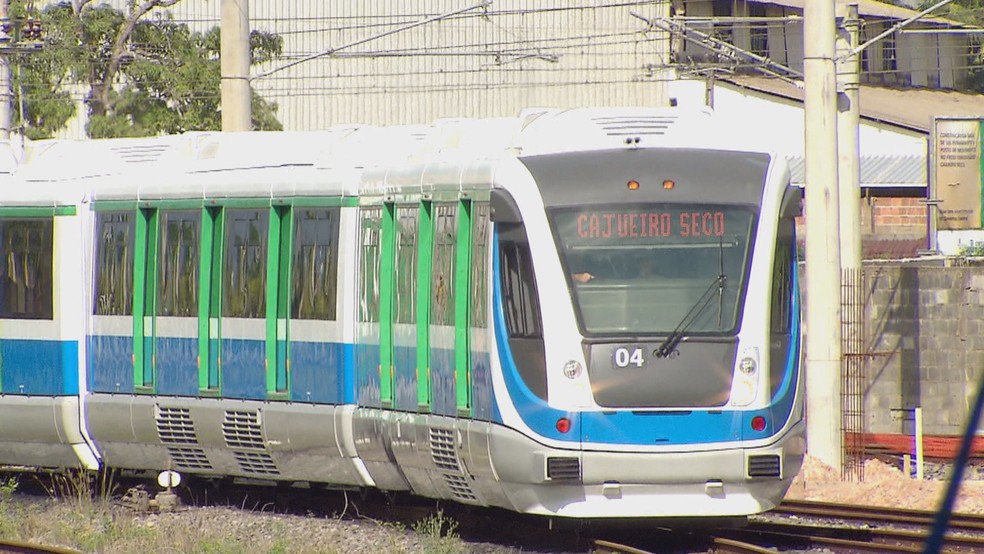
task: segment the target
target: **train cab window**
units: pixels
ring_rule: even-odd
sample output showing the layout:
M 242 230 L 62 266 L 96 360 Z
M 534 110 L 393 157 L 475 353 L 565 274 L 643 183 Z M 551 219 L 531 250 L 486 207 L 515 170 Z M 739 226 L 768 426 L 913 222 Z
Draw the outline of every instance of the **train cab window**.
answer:
M 225 259 L 225 269 L 223 279 L 223 316 L 243 318 L 265 318 L 266 301 L 267 261 L 269 209 L 231 209 L 226 212 Z
M 292 272 L 292 300 L 291 317 L 295 319 L 320 320 L 336 320 L 337 269 L 339 221 L 339 210 L 335 208 L 300 208 L 295 211 L 294 265 Z
M 737 332 L 756 220 L 754 211 L 747 206 L 694 204 L 638 204 L 630 206 L 595 206 L 554 210 L 552 219 L 562 261 L 566 268 L 581 330 L 588 336 L 661 335 L 678 332 L 722 336 Z
M 0 221 L 0 244 L 4 265 L 0 275 L 0 317 L 7 319 L 53 319 L 52 263 L 53 247 L 53 217 L 23 219 L 5 218 Z
M 380 318 L 380 277 L 379 273 L 381 256 L 381 249 L 382 207 L 362 208 L 360 214 L 361 223 L 360 230 L 361 237 L 360 266 L 360 273 L 362 277 L 359 286 L 359 322 L 378 322 Z
M 160 253 L 160 264 L 158 278 L 158 315 L 182 317 L 198 317 L 198 300 L 201 233 L 201 212 L 194 210 L 162 211 L 161 216 Z
M 434 204 L 434 230 L 432 276 L 431 289 L 431 323 L 435 325 L 442 325 L 449 326 L 454 325 L 453 282 L 455 255 L 455 249 L 457 238 L 458 215 L 457 204 Z
M 394 299 L 394 309 L 395 323 L 407 324 L 415 321 L 417 286 L 417 245 L 419 208 L 415 206 L 398 206 L 397 211 L 397 220 L 395 274 L 396 292 Z
M 132 316 L 133 294 L 133 276 L 135 221 L 133 212 L 97 212 L 95 245 L 96 253 L 96 265 L 95 269 L 96 279 L 93 302 L 93 311 L 94 315 L 117 316 Z

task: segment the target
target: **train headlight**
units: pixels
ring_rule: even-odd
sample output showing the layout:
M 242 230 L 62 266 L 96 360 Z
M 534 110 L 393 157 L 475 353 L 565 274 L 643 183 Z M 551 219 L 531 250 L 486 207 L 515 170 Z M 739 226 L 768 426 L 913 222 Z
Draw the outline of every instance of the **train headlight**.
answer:
M 570 360 L 564 365 L 563 372 L 566 377 L 573 380 L 578 378 L 582 374 L 583 368 L 582 364 L 578 361 L 574 360 Z
M 759 368 L 759 356 L 757 347 L 743 349 L 737 365 L 734 382 L 732 387 L 731 404 L 735 406 L 741 407 L 750 405 L 756 399 L 759 380 L 758 366 Z
M 757 364 L 756 360 L 750 357 L 743 357 L 739 363 L 739 368 L 742 373 L 746 375 L 753 375 L 757 370 Z

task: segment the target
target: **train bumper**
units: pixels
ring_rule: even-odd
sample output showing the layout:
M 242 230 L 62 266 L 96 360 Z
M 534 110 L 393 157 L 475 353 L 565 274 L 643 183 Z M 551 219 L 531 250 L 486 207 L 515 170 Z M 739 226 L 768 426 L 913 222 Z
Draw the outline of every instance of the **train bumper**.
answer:
M 805 450 L 804 423 L 800 422 L 773 442 L 753 446 L 734 444 L 729 448 L 684 451 L 656 450 L 647 452 L 629 451 L 580 451 L 533 447 L 525 437 L 497 433 L 492 442 L 520 440 L 528 444 L 508 448 L 493 444 L 493 462 L 506 495 L 517 511 L 534 514 L 576 518 L 690 517 L 743 516 L 764 512 L 778 505 L 801 467 Z

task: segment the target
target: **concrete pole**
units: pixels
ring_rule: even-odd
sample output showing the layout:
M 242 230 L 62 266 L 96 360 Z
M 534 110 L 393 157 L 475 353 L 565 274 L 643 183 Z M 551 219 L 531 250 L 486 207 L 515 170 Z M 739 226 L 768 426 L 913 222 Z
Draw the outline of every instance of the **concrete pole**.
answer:
M 0 140 L 9 140 L 12 127 L 12 75 L 9 60 L 6 53 L 0 52 Z M 5 26 L 9 24 L 8 14 L 9 0 L 0 0 L 0 26 Z M 12 44 L 12 38 L 0 28 L 0 49 L 6 50 Z
M 863 394 L 856 386 L 862 382 L 863 370 L 863 284 L 860 209 L 861 203 L 859 147 L 859 120 L 860 53 L 850 53 L 859 45 L 860 26 L 857 3 L 848 4 L 848 0 L 837 0 L 836 11 L 840 23 L 836 38 L 838 107 L 837 133 L 839 202 L 840 206 L 840 258 L 842 266 L 842 357 L 844 361 L 841 372 L 849 386 L 842 393 L 842 410 L 844 414 L 863 414 Z M 859 441 L 856 437 L 848 443 L 850 447 L 845 449 L 845 464 L 849 469 L 841 474 L 858 480 L 862 478 Z M 843 429 L 855 433 L 863 433 L 863 422 L 845 415 Z
M 841 360 L 840 297 L 841 272 L 839 227 L 836 82 L 834 62 L 835 20 L 834 0 L 812 0 L 805 2 L 804 17 L 805 136 L 806 224 L 806 287 L 807 421 L 808 454 L 838 471 L 843 472 L 843 439 L 841 431 L 841 393 L 840 364 Z
M 221 32 L 220 55 L 222 131 L 251 131 L 251 91 L 249 79 L 250 58 L 248 0 L 221 0 Z
M 862 260 L 860 210 L 861 202 L 859 150 L 859 125 L 860 121 L 859 98 L 860 74 L 860 53 L 849 54 L 859 44 L 860 24 L 857 4 L 838 0 L 837 15 L 842 22 L 837 34 L 836 51 L 838 60 L 837 67 L 838 111 L 837 127 L 838 171 L 840 210 L 840 224 L 841 258 L 843 269 L 860 269 Z

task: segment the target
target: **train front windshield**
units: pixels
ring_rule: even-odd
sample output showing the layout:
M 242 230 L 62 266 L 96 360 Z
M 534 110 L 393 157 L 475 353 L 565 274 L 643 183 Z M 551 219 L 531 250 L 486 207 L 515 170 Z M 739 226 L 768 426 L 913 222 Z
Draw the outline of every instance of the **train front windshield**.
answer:
M 630 206 L 599 206 L 555 209 L 552 214 L 552 222 L 583 332 L 588 336 L 631 335 L 664 335 L 675 331 L 692 335 L 732 335 L 737 329 L 756 218 L 753 210 L 745 206 L 717 205 L 646 204 Z

